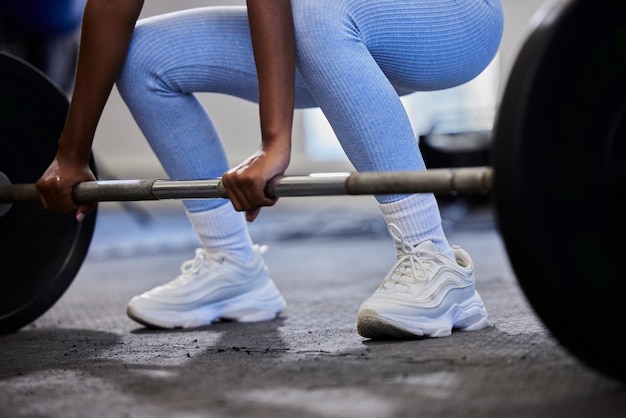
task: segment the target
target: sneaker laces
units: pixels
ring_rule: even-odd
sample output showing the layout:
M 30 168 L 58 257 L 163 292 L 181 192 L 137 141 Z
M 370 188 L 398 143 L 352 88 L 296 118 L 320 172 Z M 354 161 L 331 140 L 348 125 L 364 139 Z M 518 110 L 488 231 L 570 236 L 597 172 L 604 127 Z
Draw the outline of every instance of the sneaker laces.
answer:
M 405 240 L 402 231 L 394 224 L 389 224 L 388 229 L 390 234 L 395 242 L 398 253 L 396 263 L 384 279 L 383 284 L 384 288 L 396 290 L 408 290 L 410 286 L 428 281 L 428 265 L 433 264 L 441 264 L 435 253 L 430 250 L 432 247 L 424 249 L 421 245 L 413 246 Z
M 210 252 L 203 248 L 197 248 L 195 251 L 195 257 L 182 263 L 180 268 L 181 274 L 173 280 L 165 285 L 168 287 L 180 287 L 186 285 L 196 278 L 202 268 L 212 263 L 216 263 L 221 264 L 228 257 L 226 254 L 219 251 Z M 255 254 L 262 255 L 268 250 L 268 246 L 264 245 L 260 246 L 255 244 L 253 247 L 253 251 Z
M 186 285 L 191 281 L 196 278 L 198 272 L 208 263 L 213 262 L 221 263 L 224 259 L 224 255 L 218 252 L 209 253 L 203 248 L 197 248 L 195 251 L 195 256 L 193 259 L 187 260 L 182 263 L 180 268 L 181 274 L 165 286 L 171 287 L 178 287 Z

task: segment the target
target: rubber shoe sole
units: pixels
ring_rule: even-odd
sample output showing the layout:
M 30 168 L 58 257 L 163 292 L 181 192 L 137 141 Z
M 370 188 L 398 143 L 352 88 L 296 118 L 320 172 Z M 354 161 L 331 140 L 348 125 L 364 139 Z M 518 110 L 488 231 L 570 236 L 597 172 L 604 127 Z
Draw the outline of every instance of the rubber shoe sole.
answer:
M 168 329 L 185 328 L 195 328 L 209 325 L 219 320 L 229 320 L 241 322 L 257 322 L 269 320 L 276 318 L 278 314 L 284 310 L 286 303 L 271 279 L 264 287 L 234 297 L 186 311 L 173 310 L 169 311 L 164 310 L 141 312 L 132 307 L 132 299 L 127 308 L 127 315 L 136 322 L 147 327 Z
M 381 314 L 373 309 L 367 308 L 360 311 L 357 320 L 357 332 L 363 337 L 373 339 L 399 339 L 434 338 L 443 337 L 451 335 L 453 330 L 464 331 L 475 331 L 484 329 L 490 326 L 484 306 L 480 297 L 477 292 L 473 297 L 460 304 L 454 304 L 443 314 L 437 318 L 415 317 L 396 316 L 387 314 Z

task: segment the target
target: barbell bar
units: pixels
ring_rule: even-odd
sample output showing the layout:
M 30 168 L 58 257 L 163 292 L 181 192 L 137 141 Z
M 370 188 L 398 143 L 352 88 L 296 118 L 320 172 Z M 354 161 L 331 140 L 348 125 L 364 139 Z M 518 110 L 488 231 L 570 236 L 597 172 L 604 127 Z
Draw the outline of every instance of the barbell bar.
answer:
M 623 277 L 623 242 L 626 236 L 626 206 L 622 198 L 626 169 L 626 16 L 614 0 L 552 0 L 544 2 L 534 17 L 513 66 L 500 101 L 492 136 L 491 167 L 408 173 L 353 173 L 334 177 L 322 175 L 285 177 L 274 180 L 266 193 L 280 197 L 291 195 L 408 193 L 413 192 L 491 193 L 499 231 L 515 276 L 530 305 L 559 343 L 585 364 L 613 378 L 626 381 L 626 362 L 621 335 L 626 281 Z M 52 161 L 68 107 L 67 99 L 44 75 L 20 60 L 0 53 L 0 166 L 4 212 L 0 219 L 0 254 L 6 263 L 20 266 L 19 278 L 12 274 L 0 275 L 0 333 L 17 332 L 48 310 L 71 283 L 86 255 L 94 231 L 97 209 L 78 224 L 72 215 L 65 216 L 44 211 L 37 202 L 33 184 Z M 215 179 L 197 183 L 162 180 L 130 181 L 141 190 L 128 197 L 129 184 L 109 182 L 90 182 L 76 186 L 76 200 L 98 201 L 174 198 L 197 198 L 199 193 L 227 194 Z M 91 170 L 98 176 L 92 157 Z
M 433 169 L 427 171 L 328 173 L 315 173 L 307 175 L 280 176 L 271 180 L 266 187 L 265 193 L 271 197 L 392 194 L 399 193 L 486 194 L 491 191 L 493 180 L 493 169 L 489 167 L 466 167 Z M 72 194 L 73 200 L 79 203 L 117 201 L 134 201 L 180 199 L 228 198 L 228 192 L 219 178 L 199 180 L 172 180 L 162 179 L 140 180 L 102 180 L 78 183 L 74 188 Z M 34 184 L 12 184 L 6 175 L 0 171 L 0 212 L 3 204 L 24 203 L 38 202 L 37 192 Z

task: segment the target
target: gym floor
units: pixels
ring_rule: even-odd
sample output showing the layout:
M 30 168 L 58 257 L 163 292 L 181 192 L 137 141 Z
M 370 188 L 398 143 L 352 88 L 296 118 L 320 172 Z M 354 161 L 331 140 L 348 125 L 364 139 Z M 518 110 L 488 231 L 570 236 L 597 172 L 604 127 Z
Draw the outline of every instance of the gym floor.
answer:
M 489 202 L 459 199 L 442 201 L 442 212 L 450 241 L 466 248 L 474 258 L 478 287 L 490 313 L 492 328 L 429 340 L 374 342 L 363 339 L 354 331 L 357 307 L 378 285 L 396 259 L 393 244 L 371 198 L 301 198 L 297 204 L 281 200 L 275 208 L 264 209 L 250 230 L 256 242 L 270 246 L 265 259 L 289 306 L 277 320 L 254 324 L 223 322 L 202 329 L 169 331 L 144 329 L 125 316 L 125 304 L 134 295 L 176 276 L 181 262 L 191 257 L 197 242 L 181 209 L 153 202 L 149 208 L 101 204 L 95 235 L 84 265 L 65 295 L 39 319 L 17 333 L 0 337 L 0 417 L 272 417 L 320 418 L 466 417 L 626 417 L 626 392 L 624 385 L 586 367 L 559 345 L 527 304 L 509 264 Z

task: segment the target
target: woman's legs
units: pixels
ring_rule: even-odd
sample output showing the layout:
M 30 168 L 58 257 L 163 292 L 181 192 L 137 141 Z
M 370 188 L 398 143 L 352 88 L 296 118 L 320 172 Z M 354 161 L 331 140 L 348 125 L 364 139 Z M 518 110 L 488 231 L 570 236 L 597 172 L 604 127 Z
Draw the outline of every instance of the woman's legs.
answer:
M 218 177 L 228 170 L 228 161 L 214 125 L 194 93 L 209 92 L 228 94 L 256 102 L 257 81 L 245 8 L 205 8 L 176 13 L 152 18 L 139 22 L 133 37 L 126 64 L 118 80 L 118 88 L 140 128 L 169 176 L 174 179 L 196 179 Z M 183 263 L 180 275 L 172 281 L 131 299 L 127 308 L 128 316 L 142 324 L 166 328 L 208 325 L 216 319 L 223 318 L 248 322 L 271 319 L 284 309 L 285 302 L 270 277 L 262 258 L 263 248 L 252 244 L 243 213 L 236 212 L 228 199 L 184 200 L 188 216 L 200 240 L 202 248 L 197 250 L 195 259 Z
M 435 90 L 456 86 L 473 78 L 485 68 L 497 52 L 502 32 L 502 12 L 496 0 L 293 0 L 298 69 L 316 101 L 324 112 L 350 160 L 359 171 L 384 171 L 425 170 L 425 165 L 399 95 L 420 90 Z M 443 231 L 438 207 L 433 194 L 381 195 L 376 197 L 398 250 L 398 260 L 375 293 L 360 306 L 357 322 L 358 333 L 367 338 L 448 336 L 453 329 L 476 330 L 488 326 L 487 313 L 475 288 L 472 261 L 464 250 L 450 247 Z

